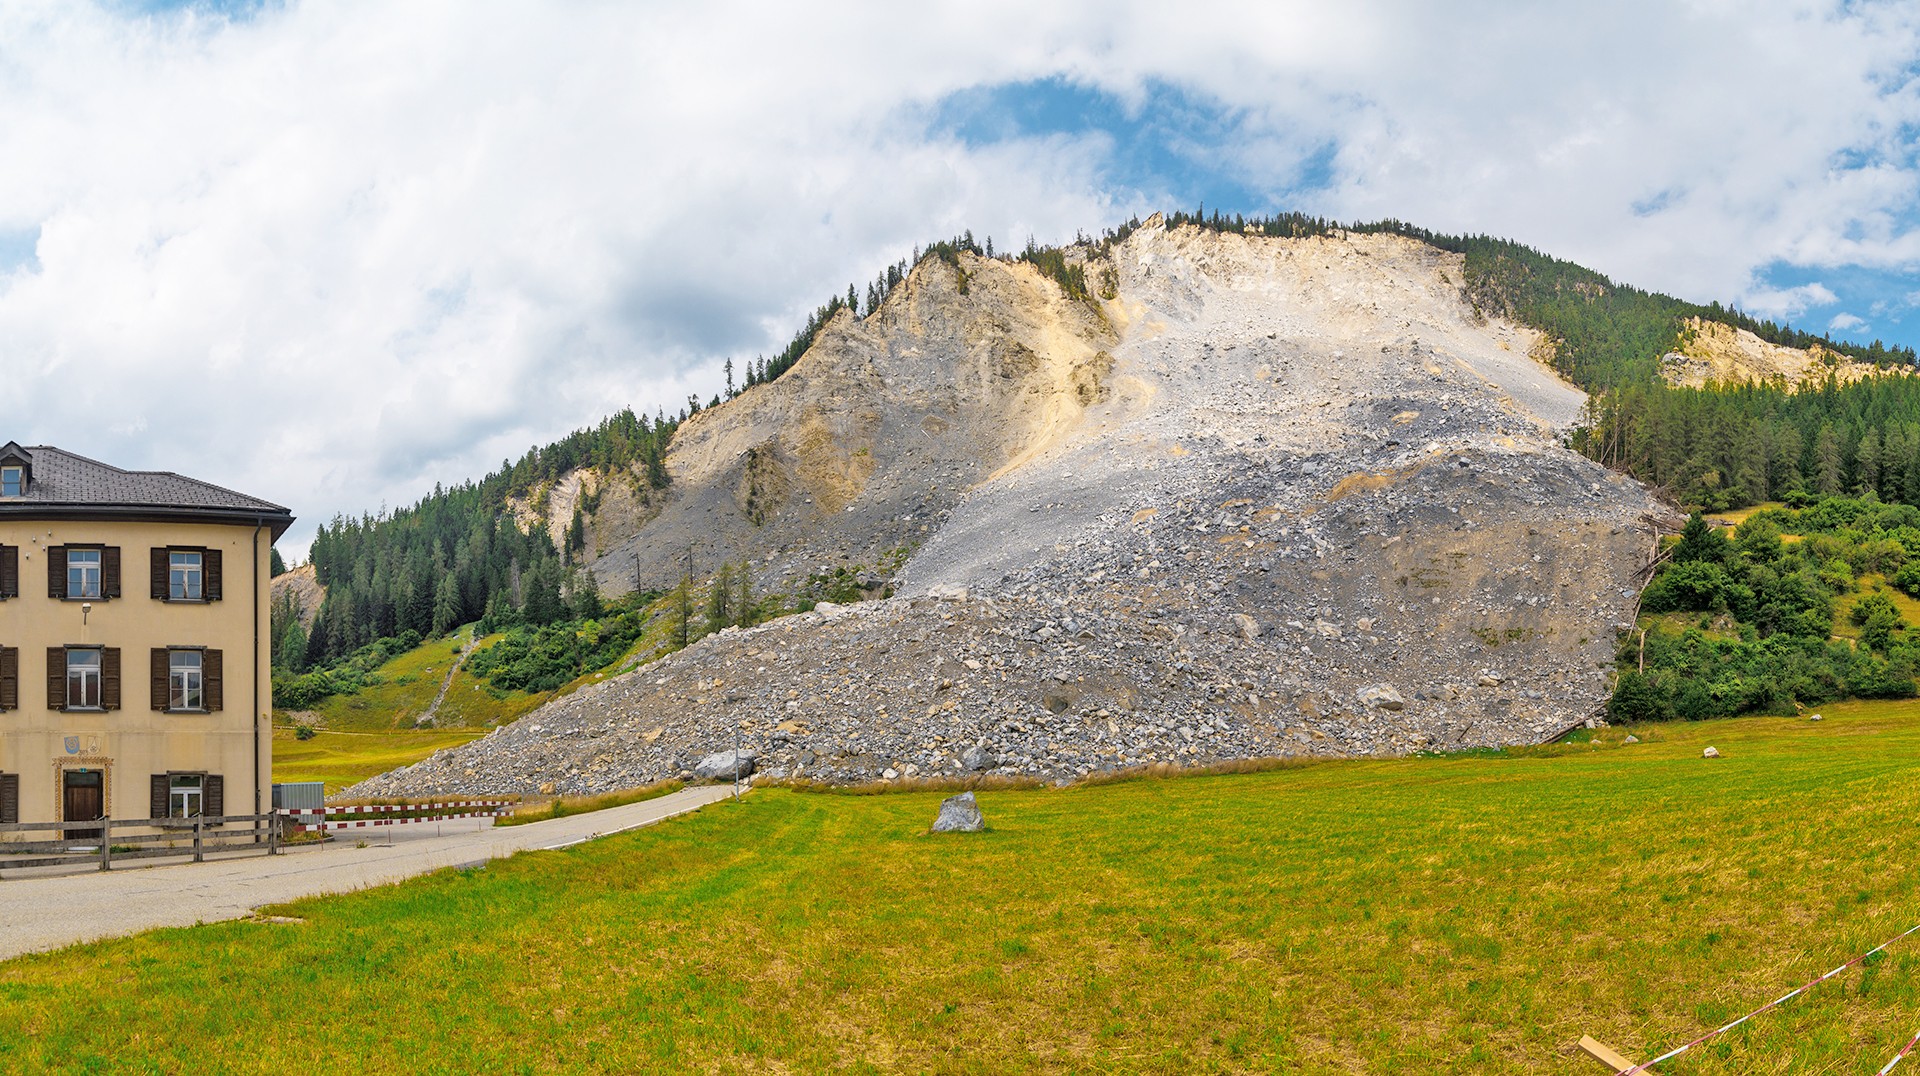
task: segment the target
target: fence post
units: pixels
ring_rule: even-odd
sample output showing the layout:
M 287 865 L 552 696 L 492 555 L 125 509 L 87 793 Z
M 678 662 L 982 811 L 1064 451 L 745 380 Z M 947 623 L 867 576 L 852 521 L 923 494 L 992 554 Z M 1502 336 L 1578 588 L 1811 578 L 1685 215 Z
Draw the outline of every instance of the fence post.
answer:
M 111 842 L 110 837 L 110 819 L 103 816 L 100 820 L 100 860 L 99 871 L 110 871 Z
M 204 861 L 202 838 L 202 817 L 197 815 L 193 819 L 193 862 L 199 863 Z
M 268 855 L 279 855 L 278 838 L 281 818 L 278 811 L 272 811 L 266 816 L 268 825 Z

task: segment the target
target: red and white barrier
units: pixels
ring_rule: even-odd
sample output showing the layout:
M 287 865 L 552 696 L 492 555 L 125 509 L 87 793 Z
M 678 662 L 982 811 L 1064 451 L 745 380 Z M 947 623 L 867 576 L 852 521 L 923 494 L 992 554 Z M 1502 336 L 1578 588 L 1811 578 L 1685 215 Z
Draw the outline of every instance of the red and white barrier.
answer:
M 322 810 L 283 808 L 278 813 L 289 819 L 295 832 L 337 831 L 350 829 L 486 817 L 499 817 L 507 815 L 511 801 L 462 801 L 427 804 L 328 807 Z M 414 815 L 410 817 L 377 817 L 382 814 L 399 814 L 404 812 Z

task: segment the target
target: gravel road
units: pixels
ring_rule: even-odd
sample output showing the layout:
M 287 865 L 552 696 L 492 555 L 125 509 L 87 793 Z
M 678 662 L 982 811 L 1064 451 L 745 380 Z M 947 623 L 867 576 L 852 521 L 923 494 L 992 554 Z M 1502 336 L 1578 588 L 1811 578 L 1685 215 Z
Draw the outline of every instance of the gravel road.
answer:
M 251 917 L 255 908 L 317 895 L 348 892 L 392 883 L 437 870 L 509 856 L 517 852 L 565 847 L 604 835 L 653 824 L 731 796 L 731 786 L 701 786 L 635 804 L 504 829 L 489 828 L 438 837 L 422 837 L 356 847 L 353 835 L 327 845 L 297 848 L 277 857 L 254 855 L 201 863 L 42 877 L 15 877 L 0 881 L 0 959 L 158 928 Z

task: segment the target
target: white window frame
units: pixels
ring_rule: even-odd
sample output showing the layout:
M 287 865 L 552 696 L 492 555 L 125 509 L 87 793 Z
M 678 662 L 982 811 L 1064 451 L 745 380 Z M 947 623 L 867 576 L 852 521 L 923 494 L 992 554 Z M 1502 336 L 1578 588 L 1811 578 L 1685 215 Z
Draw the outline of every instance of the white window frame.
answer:
M 196 649 L 170 649 L 168 659 L 169 709 L 179 711 L 201 711 L 205 710 L 204 675 L 204 653 Z
M 0 467 L 0 496 L 9 497 L 17 497 L 24 496 L 25 476 L 25 469 L 17 464 Z
M 101 600 L 103 592 L 103 573 L 104 551 L 99 548 L 70 548 L 66 551 L 67 565 L 67 599 Z
M 204 573 L 204 553 L 196 550 L 170 550 L 168 552 L 168 601 L 200 602 L 205 600 Z
M 204 815 L 205 773 L 168 773 L 168 817 L 177 819 L 198 817 Z
M 67 648 L 66 653 L 66 710 L 103 710 L 103 650 L 96 648 Z M 92 702 L 87 702 L 90 688 Z

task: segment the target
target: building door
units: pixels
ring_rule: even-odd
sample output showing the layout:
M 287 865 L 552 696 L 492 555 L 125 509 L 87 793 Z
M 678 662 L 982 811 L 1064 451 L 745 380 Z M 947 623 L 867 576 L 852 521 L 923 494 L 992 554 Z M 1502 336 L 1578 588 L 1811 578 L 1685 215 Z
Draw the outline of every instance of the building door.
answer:
M 104 772 L 100 770 L 64 770 L 63 775 L 63 821 L 73 822 L 98 820 L 104 816 Z M 67 829 L 66 838 L 72 840 L 97 839 L 103 834 L 99 828 L 91 829 Z

